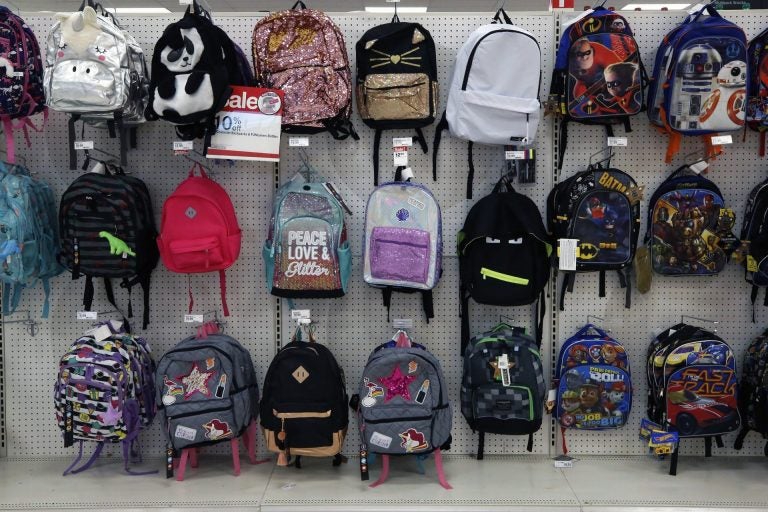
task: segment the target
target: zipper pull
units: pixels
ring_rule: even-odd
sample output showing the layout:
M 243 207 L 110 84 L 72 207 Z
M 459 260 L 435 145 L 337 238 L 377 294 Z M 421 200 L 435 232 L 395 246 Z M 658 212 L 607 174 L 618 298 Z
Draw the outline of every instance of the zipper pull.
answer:
M 173 478 L 174 474 L 173 460 L 174 458 L 174 450 L 172 445 L 169 442 L 166 447 L 166 478 Z
M 283 444 L 286 438 L 286 433 L 284 428 L 285 418 L 281 418 L 281 430 L 277 435 L 277 439 Z

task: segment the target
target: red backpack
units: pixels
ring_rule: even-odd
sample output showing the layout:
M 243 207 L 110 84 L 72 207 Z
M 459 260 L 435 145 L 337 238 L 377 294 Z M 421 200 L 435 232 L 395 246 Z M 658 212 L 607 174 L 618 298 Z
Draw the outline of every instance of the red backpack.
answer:
M 189 175 L 166 200 L 162 209 L 161 232 L 157 238 L 157 242 L 163 263 L 170 271 L 180 273 L 203 273 L 219 270 L 223 311 L 225 316 L 229 315 L 226 299 L 226 288 L 225 269 L 229 268 L 239 256 L 241 241 L 241 233 L 231 199 L 223 187 L 207 177 L 201 165 L 197 164 L 190 170 Z M 191 313 L 193 304 L 192 294 L 190 289 L 189 313 Z M 195 167 L 199 169 L 201 176 L 194 176 Z

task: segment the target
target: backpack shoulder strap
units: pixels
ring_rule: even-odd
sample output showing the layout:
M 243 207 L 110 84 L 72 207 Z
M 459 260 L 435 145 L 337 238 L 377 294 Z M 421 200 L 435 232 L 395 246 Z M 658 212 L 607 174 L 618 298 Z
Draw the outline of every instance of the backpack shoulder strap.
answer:
M 433 153 L 432 157 L 433 169 L 433 181 L 437 181 L 437 156 L 442 136 L 442 131 L 449 128 L 445 110 L 442 116 L 435 129 L 435 136 L 433 144 Z

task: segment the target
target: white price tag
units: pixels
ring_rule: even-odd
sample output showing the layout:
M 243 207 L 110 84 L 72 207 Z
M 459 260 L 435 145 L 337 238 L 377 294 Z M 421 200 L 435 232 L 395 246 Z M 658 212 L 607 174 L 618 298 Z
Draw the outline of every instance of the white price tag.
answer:
M 94 142 L 92 141 L 75 141 L 74 144 L 74 149 L 77 150 L 84 150 L 88 149 L 90 150 L 94 149 Z
M 521 150 L 508 150 L 510 151 L 505 151 L 505 159 L 508 160 L 524 160 L 526 157 L 526 152 Z
M 392 320 L 393 328 L 398 329 L 413 329 L 413 319 L 402 319 L 396 318 Z
M 91 336 L 98 342 L 108 339 L 112 334 L 109 326 L 105 325 L 100 326 L 85 332 L 86 336 Z
M 184 317 L 184 322 L 187 323 L 202 323 L 204 320 L 204 315 L 200 314 L 185 314 Z
M 408 154 L 407 147 L 403 146 L 399 146 L 394 148 L 393 156 L 394 158 L 394 167 L 404 166 L 408 166 Z
M 188 151 L 194 149 L 194 141 L 173 141 L 173 151 Z
M 628 141 L 627 137 L 608 137 L 607 139 L 607 143 L 609 147 L 625 147 L 628 145 Z
M 554 463 L 554 467 L 559 468 L 572 468 L 574 464 L 573 465 L 573 460 L 559 460 L 555 459 Z
M 310 312 L 309 308 L 304 310 L 291 310 L 291 319 L 296 321 L 299 323 L 305 323 L 307 324 L 311 322 Z
M 193 4 L 193 0 L 179 0 L 179 5 L 191 5 Z
M 309 145 L 309 138 L 307 137 L 289 137 L 289 147 L 308 147 Z
M 393 144 L 392 142 L 393 147 L 402 146 L 411 147 L 412 145 L 412 137 L 401 137 L 397 138 L 392 138 Z
M 77 320 L 97 320 L 98 318 L 98 312 L 94 311 L 78 311 L 77 314 Z
M 16 77 L 22 77 L 24 76 L 24 72 L 22 71 L 15 71 L 17 72 L 13 72 L 13 76 Z
M 720 136 L 713 136 L 711 137 L 711 141 L 713 145 L 726 145 L 731 144 L 733 143 L 731 135 L 722 135 Z
M 575 271 L 576 269 L 578 239 L 569 239 L 561 238 L 559 241 L 559 270 L 566 270 Z
M 690 169 L 697 174 L 699 174 L 704 171 L 708 168 L 708 162 L 704 161 L 699 161 L 689 166 Z

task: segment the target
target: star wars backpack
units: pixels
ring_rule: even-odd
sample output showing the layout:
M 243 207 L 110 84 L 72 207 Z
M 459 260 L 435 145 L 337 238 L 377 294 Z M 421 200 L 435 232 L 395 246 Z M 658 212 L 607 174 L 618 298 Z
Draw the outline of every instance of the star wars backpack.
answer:
M 755 321 L 754 307 L 760 287 L 768 289 L 768 180 L 764 180 L 753 188 L 749 195 L 740 235 L 741 245 L 741 250 L 745 252 L 741 263 L 744 267 L 746 281 L 752 285 L 751 300 L 753 307 L 752 321 Z M 768 293 L 764 301 L 764 305 L 768 306 Z
M 557 241 L 561 238 L 579 240 L 576 252 L 576 272 L 598 271 L 600 280 L 599 297 L 605 297 L 605 271 L 616 270 L 622 287 L 626 289 L 625 307 L 630 307 L 631 281 L 629 273 L 634 256 L 640 229 L 640 196 L 637 184 L 631 176 L 621 170 L 596 166 L 575 175 L 557 184 L 550 193 L 547 202 L 547 217 L 549 230 Z M 577 273 L 565 271 L 560 293 L 560 310 L 564 309 L 565 290 L 571 290 Z M 552 263 L 558 268 L 559 253 Z
M 431 290 L 437 285 L 442 273 L 442 219 L 439 205 L 430 191 L 423 185 L 411 182 L 410 178 L 406 181 L 396 181 L 384 184 L 376 188 L 369 197 L 366 210 L 365 238 L 363 251 L 363 276 L 366 283 L 382 289 L 388 314 L 393 291 L 421 291 L 423 306 L 427 321 L 435 316 Z
M 701 8 L 697 13 L 690 15 L 677 27 L 665 36 L 656 54 L 653 76 L 649 90 L 647 114 L 651 122 L 669 135 L 669 143 L 664 161 L 669 163 L 678 151 L 682 135 L 710 135 L 723 131 L 735 131 L 743 128 L 745 120 L 747 67 L 747 46 L 746 37 L 743 30 L 721 16 L 711 2 Z M 709 153 L 713 155 L 719 152 L 711 143 L 711 137 L 703 137 Z M 703 18 L 705 11 L 709 16 Z
M 434 42 L 429 32 L 419 23 L 402 22 L 396 14 L 392 22 L 369 29 L 356 44 L 357 88 L 357 107 L 364 124 L 375 129 L 373 158 L 374 174 L 374 185 L 378 186 L 379 152 L 380 142 L 383 130 L 394 129 L 403 130 L 413 128 L 417 134 L 414 140 L 419 143 L 423 151 L 427 153 L 427 143 L 421 128 L 434 123 L 436 108 L 439 103 L 436 58 Z
M 747 90 L 746 118 L 747 126 L 753 130 L 759 132 L 759 153 L 761 157 L 765 156 L 766 134 L 768 127 L 768 30 L 767 28 L 749 42 L 747 50 L 747 65 L 748 73 L 746 86 Z
M 768 329 L 755 338 L 748 347 L 744 356 L 738 397 L 739 411 L 742 421 L 741 428 L 734 443 L 734 449 L 742 450 L 744 440 L 750 431 L 754 431 L 760 434 L 764 439 L 768 439 L 768 380 L 766 380 L 766 368 L 768 364 Z M 764 448 L 764 454 L 768 457 L 768 440 Z
M 725 206 L 723 198 L 718 187 L 711 181 L 683 166 L 667 178 L 654 193 L 649 202 L 647 232 L 644 240 L 649 246 L 650 259 L 654 272 L 663 275 L 713 275 L 720 272 L 738 245 L 738 241 L 731 231 L 735 221 L 735 214 Z
M 351 72 L 343 34 L 337 25 L 323 12 L 306 8 L 306 4 L 298 0 L 291 9 L 272 13 L 258 21 L 254 28 L 252 40 L 253 63 L 257 82 L 260 86 L 281 89 L 284 93 L 282 130 L 291 133 L 316 133 L 327 131 L 337 140 L 345 139 L 350 136 L 355 140 L 359 139 L 350 121 L 352 106 Z
M 589 10 L 566 25 L 562 30 L 550 91 L 550 100 L 561 117 L 558 166 L 562 168 L 567 141 L 567 124 L 572 121 L 584 124 L 605 125 L 608 137 L 613 135 L 612 125 L 623 124 L 626 132 L 631 131 L 629 118 L 644 109 L 644 90 L 648 80 L 641 60 L 638 46 L 628 22 L 623 16 L 601 5 Z
M 491 330 L 473 337 L 464 352 L 461 391 L 461 411 L 473 432 L 477 431 L 479 435 L 477 458 L 483 460 L 485 433 L 528 436 L 527 451 L 533 451 L 533 434 L 540 430 L 547 387 L 544 376 L 539 344 L 521 328 L 501 323 Z

